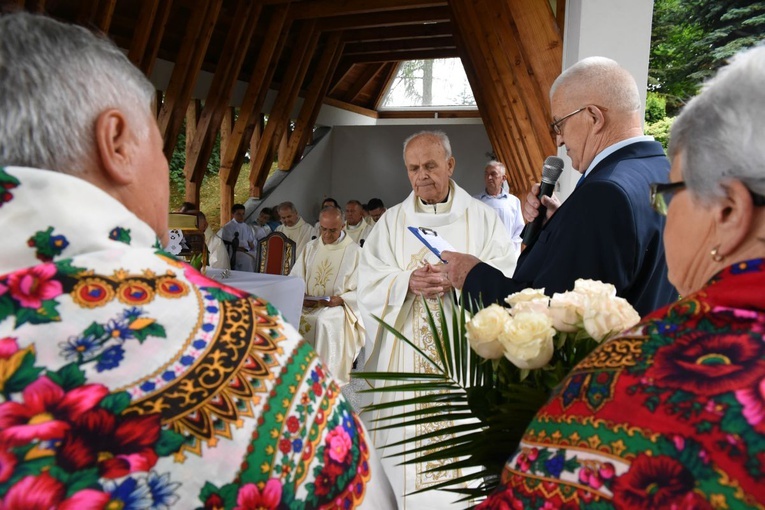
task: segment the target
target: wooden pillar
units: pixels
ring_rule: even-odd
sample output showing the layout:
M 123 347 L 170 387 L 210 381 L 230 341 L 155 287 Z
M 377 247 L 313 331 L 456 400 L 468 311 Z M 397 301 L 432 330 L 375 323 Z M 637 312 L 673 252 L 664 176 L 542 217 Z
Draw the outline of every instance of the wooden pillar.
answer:
M 231 209 L 234 202 L 235 184 L 228 184 L 222 173 L 219 173 L 220 194 L 221 226 L 231 220 Z M 226 147 L 230 140 L 234 122 L 234 107 L 227 107 L 220 126 L 220 144 L 221 148 Z
M 186 123 L 186 144 L 185 148 L 186 158 L 188 159 L 191 149 L 190 140 L 193 140 L 197 131 L 198 122 L 201 103 L 199 100 L 191 100 L 187 108 L 185 117 Z M 200 207 L 200 198 L 201 180 L 197 181 L 191 179 L 188 173 L 186 173 L 185 192 L 185 201 L 193 203 Z

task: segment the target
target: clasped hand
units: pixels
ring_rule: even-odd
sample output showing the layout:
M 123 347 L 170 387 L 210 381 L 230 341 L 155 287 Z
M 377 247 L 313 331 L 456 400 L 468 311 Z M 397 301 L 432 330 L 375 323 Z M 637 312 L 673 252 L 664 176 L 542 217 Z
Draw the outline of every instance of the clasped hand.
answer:
M 409 282 L 409 291 L 414 294 L 418 295 L 422 295 L 429 298 L 432 297 L 442 296 L 453 288 L 452 287 L 447 276 L 446 269 L 443 264 L 432 265 L 426 262 L 426 265 L 413 271 L 411 274 Z

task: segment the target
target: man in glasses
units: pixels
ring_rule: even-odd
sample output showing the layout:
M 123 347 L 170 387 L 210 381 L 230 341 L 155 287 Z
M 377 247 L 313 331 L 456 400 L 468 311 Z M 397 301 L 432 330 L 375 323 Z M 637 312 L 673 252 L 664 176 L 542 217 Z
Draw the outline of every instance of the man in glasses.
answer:
M 446 252 L 442 257 L 448 261 L 450 281 L 474 302 L 481 299 L 484 305 L 502 301 L 507 295 L 529 287 L 542 288 L 550 295 L 572 289 L 577 278 L 597 279 L 615 285 L 619 295 L 626 298 L 642 316 L 674 300 L 678 296 L 668 280 L 662 237 L 664 218 L 651 209 L 648 190 L 651 182 L 668 181 L 669 163 L 660 144 L 643 134 L 640 98 L 637 84 L 630 73 L 613 60 L 601 57 L 590 57 L 575 64 L 558 77 L 551 88 L 550 95 L 553 120 L 551 127 L 558 146 L 565 148 L 573 167 L 583 175 L 575 190 L 562 205 L 553 197 L 544 197 L 541 203 L 547 207 L 546 222 L 535 244 L 523 251 L 513 278 L 505 278 L 491 267 L 468 255 Z M 539 215 L 538 185 L 534 185 L 524 204 L 524 219 L 530 222 Z

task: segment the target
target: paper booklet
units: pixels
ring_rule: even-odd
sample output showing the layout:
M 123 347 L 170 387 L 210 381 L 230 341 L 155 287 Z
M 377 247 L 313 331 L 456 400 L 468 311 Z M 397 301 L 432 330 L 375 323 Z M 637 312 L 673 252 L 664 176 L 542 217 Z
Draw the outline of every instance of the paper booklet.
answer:
M 330 296 L 304 296 L 304 300 L 311 301 L 324 301 L 329 302 L 331 298 Z
M 451 244 L 442 237 L 433 229 L 425 227 L 415 227 L 409 226 L 408 229 L 429 249 L 441 260 L 441 251 L 457 251 Z

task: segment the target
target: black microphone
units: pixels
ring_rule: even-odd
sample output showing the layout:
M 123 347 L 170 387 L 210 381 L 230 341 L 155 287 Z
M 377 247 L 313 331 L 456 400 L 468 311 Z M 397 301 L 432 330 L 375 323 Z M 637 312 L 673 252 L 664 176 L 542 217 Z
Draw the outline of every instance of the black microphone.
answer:
M 550 197 L 554 191 L 555 185 L 561 174 L 565 165 L 561 158 L 554 156 L 548 156 L 545 161 L 542 172 L 542 178 L 539 193 L 537 197 L 540 201 L 543 196 Z M 528 249 L 535 243 L 543 226 L 546 214 L 546 206 L 540 204 L 538 209 L 539 215 L 530 223 L 525 227 L 523 238 L 523 243 Z

